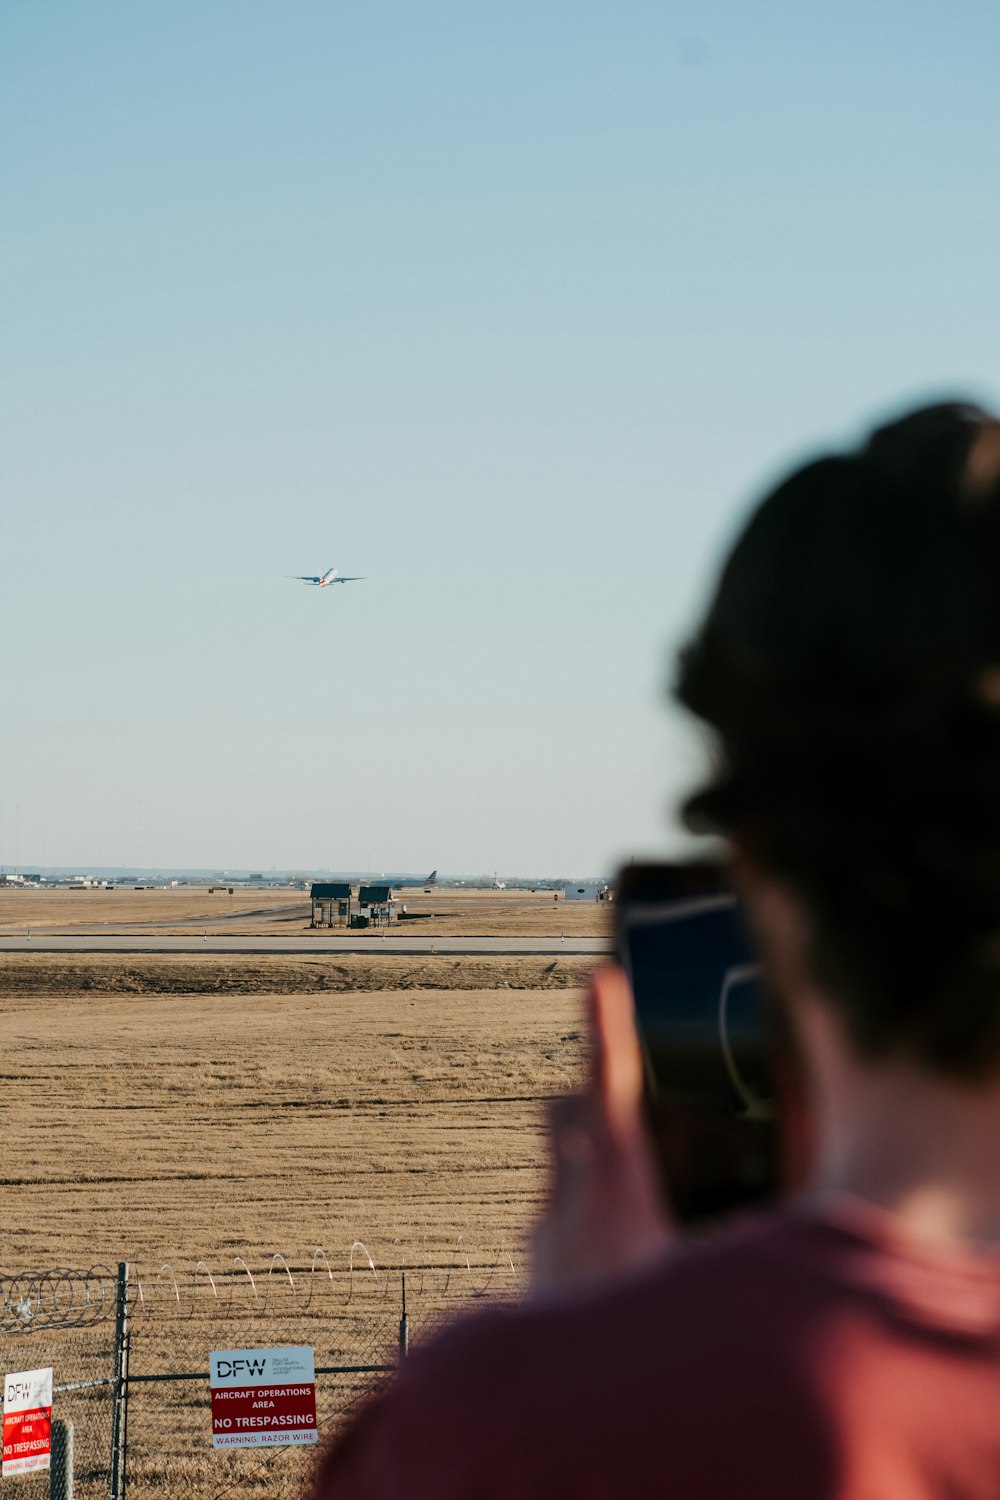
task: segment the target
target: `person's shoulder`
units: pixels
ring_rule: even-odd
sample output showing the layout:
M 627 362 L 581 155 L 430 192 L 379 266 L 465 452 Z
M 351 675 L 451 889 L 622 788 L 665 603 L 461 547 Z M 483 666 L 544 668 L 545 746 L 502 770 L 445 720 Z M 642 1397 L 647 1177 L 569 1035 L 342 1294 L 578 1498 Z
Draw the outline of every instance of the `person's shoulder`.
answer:
M 371 1406 L 331 1457 L 321 1494 L 388 1496 L 406 1473 L 412 1498 L 432 1493 L 441 1500 L 473 1491 L 506 1496 L 613 1493 L 615 1464 L 629 1454 L 635 1475 L 655 1474 L 658 1446 L 669 1427 L 672 1462 L 677 1476 L 712 1462 L 708 1429 L 731 1407 L 737 1440 L 758 1441 L 745 1419 L 747 1361 L 774 1344 L 784 1266 L 776 1250 L 788 1233 L 777 1223 L 763 1222 L 728 1231 L 701 1245 L 685 1245 L 640 1272 L 555 1300 L 504 1305 L 461 1319 L 409 1356 L 394 1385 Z M 790 1398 L 797 1381 L 779 1376 L 780 1360 L 771 1359 L 768 1381 L 779 1400 Z M 482 1491 L 484 1455 L 488 1455 L 491 1488 Z
M 804 1265 L 801 1225 L 776 1214 L 748 1220 L 701 1242 L 683 1242 L 641 1270 L 555 1296 L 496 1306 L 458 1319 L 408 1360 L 405 1374 L 423 1389 L 453 1383 L 468 1395 L 471 1370 L 480 1389 L 484 1383 L 509 1391 L 514 1374 L 523 1386 L 526 1368 L 544 1373 L 549 1365 L 591 1367 L 596 1350 L 605 1359 L 620 1349 L 633 1360 L 645 1346 L 655 1346 L 656 1327 L 665 1322 L 676 1336 L 689 1322 L 698 1326 L 703 1344 L 711 1322 L 710 1312 L 738 1302 L 746 1319 L 756 1310 L 775 1314 L 779 1305 L 765 1295 L 768 1288 L 779 1283 L 787 1294 L 795 1280 L 801 1283 L 800 1296 L 817 1295 L 816 1272 Z M 675 1335 L 669 1342 L 676 1352 L 681 1345 Z M 727 1338 L 733 1331 L 722 1319 Z
M 776 1463 L 790 1493 L 825 1493 L 816 1476 L 832 1474 L 843 1431 L 860 1426 L 904 1390 L 910 1407 L 919 1401 L 913 1375 L 938 1370 L 921 1424 L 930 1430 L 941 1397 L 940 1350 L 950 1350 L 946 1370 L 977 1437 L 984 1403 L 992 1414 L 1000 1382 L 1000 1269 L 995 1258 L 929 1251 L 874 1214 L 841 1204 L 832 1211 L 792 1209 L 747 1219 L 698 1242 L 686 1242 L 641 1272 L 546 1304 L 518 1303 L 464 1318 L 409 1356 L 395 1385 L 366 1412 L 330 1457 L 320 1494 L 375 1500 L 405 1492 L 410 1500 L 448 1500 L 473 1493 L 522 1500 L 571 1494 L 575 1500 L 618 1492 L 625 1461 L 635 1496 L 660 1494 L 668 1451 L 672 1492 L 680 1496 L 711 1493 L 718 1498 L 771 1494 Z M 973 1340 L 971 1362 L 955 1358 Z

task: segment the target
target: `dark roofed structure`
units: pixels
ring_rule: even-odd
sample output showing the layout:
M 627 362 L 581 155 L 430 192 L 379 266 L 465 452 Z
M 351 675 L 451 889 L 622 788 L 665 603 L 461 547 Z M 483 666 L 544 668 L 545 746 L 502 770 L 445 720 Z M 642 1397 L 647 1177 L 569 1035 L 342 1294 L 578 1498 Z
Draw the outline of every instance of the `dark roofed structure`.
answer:
M 311 916 L 310 927 L 324 926 L 333 927 L 336 921 L 337 925 L 350 925 L 352 889 L 350 882 L 314 882 L 311 887 Z

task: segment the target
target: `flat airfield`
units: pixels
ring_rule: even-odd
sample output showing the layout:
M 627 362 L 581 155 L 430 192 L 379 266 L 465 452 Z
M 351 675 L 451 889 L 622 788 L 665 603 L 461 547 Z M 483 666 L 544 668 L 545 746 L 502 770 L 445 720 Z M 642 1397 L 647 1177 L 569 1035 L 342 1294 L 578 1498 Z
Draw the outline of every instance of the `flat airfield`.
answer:
M 231 898 L 183 888 L 175 891 L 1 892 L 0 931 L 69 932 L 100 924 L 119 934 L 182 932 L 188 923 L 222 936 L 236 927 L 265 936 L 278 922 L 302 935 L 302 947 L 281 956 L 0 953 L 0 1006 L 5 1044 L 0 1074 L 5 1153 L 0 1179 L 0 1265 L 10 1270 L 117 1262 L 230 1265 L 237 1254 L 260 1266 L 276 1252 L 300 1265 L 321 1245 L 331 1261 L 344 1262 L 356 1240 L 382 1265 L 445 1264 L 460 1242 L 466 1261 L 486 1268 L 502 1256 L 523 1268 L 526 1236 L 544 1189 L 544 1118 L 547 1101 L 579 1080 L 583 1063 L 580 992 L 591 959 L 571 955 L 405 955 L 395 951 L 337 956 L 310 948 L 307 910 L 289 891 L 236 891 Z M 607 910 L 519 892 L 400 892 L 440 937 L 607 938 Z
M 0 938 L 22 936 L 29 930 L 36 940 L 48 934 L 166 935 L 286 937 L 306 947 L 328 933 L 342 934 L 344 929 L 311 929 L 308 893 L 287 888 L 219 887 L 134 888 L 29 889 L 0 888 Z M 430 936 L 496 938 L 606 938 L 609 932 L 608 907 L 596 902 L 565 902 L 560 892 L 519 890 L 505 891 L 423 887 L 395 890 L 396 902 L 406 908 L 406 919 L 391 924 L 393 937 Z
M 545 1115 L 549 1100 L 579 1082 L 585 1064 L 581 993 L 592 958 L 566 952 L 559 933 L 604 947 L 608 912 L 515 893 L 407 893 L 407 908 L 423 906 L 439 943 L 535 940 L 551 953 L 405 953 L 388 939 L 374 953 L 324 953 L 295 894 L 257 891 L 220 898 L 204 891 L 0 892 L 0 923 L 9 938 L 31 923 L 33 951 L 0 951 L 0 1130 L 0 1267 L 9 1369 L 54 1365 L 61 1416 L 76 1428 L 77 1494 L 84 1500 L 107 1496 L 110 1421 L 106 1382 L 112 1370 L 113 1266 L 130 1262 L 129 1493 L 212 1500 L 237 1490 L 249 1500 L 287 1500 L 304 1493 L 315 1448 L 277 1447 L 213 1454 L 207 1380 L 208 1350 L 307 1344 L 316 1350 L 318 1421 L 324 1443 L 395 1357 L 404 1286 L 412 1339 L 422 1341 L 440 1321 L 479 1299 L 515 1296 L 527 1285 L 529 1231 L 545 1191 Z M 42 952 L 37 934 L 84 932 L 112 933 L 133 949 L 172 931 L 192 952 Z M 102 1286 L 95 1322 L 72 1327 L 82 1280 L 37 1273 L 104 1266 L 85 1286 Z M 281 939 L 283 953 L 211 952 L 215 941 Z M 175 1372 L 179 1383 L 136 1383 Z M 27 1500 L 48 1492 L 28 1481 Z

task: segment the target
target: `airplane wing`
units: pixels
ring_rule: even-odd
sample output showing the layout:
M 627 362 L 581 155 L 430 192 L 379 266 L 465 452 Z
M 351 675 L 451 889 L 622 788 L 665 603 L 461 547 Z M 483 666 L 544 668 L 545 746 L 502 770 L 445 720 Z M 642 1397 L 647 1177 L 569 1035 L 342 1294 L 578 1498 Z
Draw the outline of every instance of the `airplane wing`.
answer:
M 335 570 L 331 568 L 321 576 L 311 575 L 284 575 L 285 577 L 317 586 L 325 586 L 353 581 L 362 581 L 368 575 L 342 576 L 337 576 Z

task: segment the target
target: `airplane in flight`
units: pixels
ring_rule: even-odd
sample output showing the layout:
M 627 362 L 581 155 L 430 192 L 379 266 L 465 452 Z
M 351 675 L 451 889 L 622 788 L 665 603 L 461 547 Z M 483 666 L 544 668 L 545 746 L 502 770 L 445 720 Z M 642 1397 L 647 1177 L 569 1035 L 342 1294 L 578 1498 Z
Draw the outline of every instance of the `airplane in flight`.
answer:
M 285 575 L 297 581 L 301 581 L 311 586 L 326 587 L 335 584 L 341 584 L 352 581 L 364 581 L 366 575 L 354 576 L 340 575 L 336 569 L 331 567 L 322 576 L 306 575 Z

